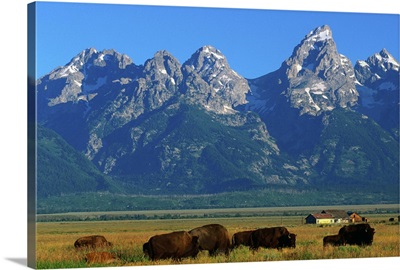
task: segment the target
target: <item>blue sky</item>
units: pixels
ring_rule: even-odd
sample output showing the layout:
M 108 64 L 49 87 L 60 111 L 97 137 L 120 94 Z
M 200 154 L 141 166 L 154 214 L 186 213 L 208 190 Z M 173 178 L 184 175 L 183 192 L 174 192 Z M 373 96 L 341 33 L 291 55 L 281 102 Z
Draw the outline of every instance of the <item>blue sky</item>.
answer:
M 385 47 L 399 61 L 399 15 L 340 12 L 276 11 L 268 10 L 221 8 L 201 8 L 131 5 L 94 4 L 49 2 L 37 2 L 37 78 L 41 77 L 57 67 L 66 64 L 76 55 L 86 48 L 93 47 L 98 50 L 111 49 L 126 54 L 137 64 L 142 64 L 160 50 L 168 50 L 183 64 L 201 46 L 212 45 L 224 53 L 232 69 L 247 78 L 256 78 L 279 68 L 282 62 L 290 56 L 295 46 L 311 31 L 317 27 L 326 24 L 330 26 L 339 52 L 350 58 L 353 63 L 357 60 L 363 60 Z

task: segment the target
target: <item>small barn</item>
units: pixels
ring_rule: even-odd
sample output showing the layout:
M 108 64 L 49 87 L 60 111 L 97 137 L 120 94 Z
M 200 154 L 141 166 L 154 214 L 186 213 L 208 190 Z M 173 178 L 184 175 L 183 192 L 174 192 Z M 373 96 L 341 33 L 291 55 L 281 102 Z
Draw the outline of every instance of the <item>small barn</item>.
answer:
M 317 213 L 313 214 L 310 214 L 305 218 L 306 222 L 306 224 L 329 224 L 334 223 L 334 218 L 331 214 L 323 213 Z
M 354 212 L 350 214 L 349 213 L 349 218 L 350 222 L 354 223 L 359 222 L 367 222 L 367 219 L 361 216 Z

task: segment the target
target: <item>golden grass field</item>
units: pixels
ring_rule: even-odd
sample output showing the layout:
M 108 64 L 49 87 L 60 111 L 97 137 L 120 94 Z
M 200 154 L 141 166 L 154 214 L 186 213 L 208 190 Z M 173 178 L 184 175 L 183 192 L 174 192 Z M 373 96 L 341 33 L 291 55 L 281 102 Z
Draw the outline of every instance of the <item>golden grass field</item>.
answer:
M 343 225 L 327 225 L 303 224 L 304 216 L 296 216 L 282 217 L 278 216 L 264 217 L 249 217 L 211 218 L 160 220 L 116 221 L 66 222 L 43 222 L 37 224 L 37 269 L 109 266 L 161 265 L 174 264 L 186 264 L 269 261 L 350 258 L 388 257 L 400 256 L 400 246 L 399 223 L 387 221 L 394 215 L 384 214 L 368 215 L 369 223 L 376 231 L 372 245 L 365 247 L 352 246 L 330 247 L 323 248 L 322 240 L 325 235 L 336 234 Z M 226 227 L 231 235 L 235 232 L 263 227 L 284 226 L 292 233 L 297 234 L 296 248 L 292 249 L 286 248 L 281 251 L 273 249 L 260 249 L 256 252 L 252 252 L 246 247 L 241 247 L 232 251 L 228 257 L 221 255 L 210 257 L 206 251 L 199 253 L 196 259 L 188 258 L 178 262 L 170 260 L 151 261 L 142 253 L 142 245 L 153 235 L 182 230 L 187 230 L 210 223 L 218 223 Z M 99 251 L 109 251 L 117 256 L 116 260 L 108 264 L 87 264 L 83 257 L 91 250 L 75 250 L 73 244 L 77 238 L 94 234 L 100 234 L 106 237 L 114 245 Z

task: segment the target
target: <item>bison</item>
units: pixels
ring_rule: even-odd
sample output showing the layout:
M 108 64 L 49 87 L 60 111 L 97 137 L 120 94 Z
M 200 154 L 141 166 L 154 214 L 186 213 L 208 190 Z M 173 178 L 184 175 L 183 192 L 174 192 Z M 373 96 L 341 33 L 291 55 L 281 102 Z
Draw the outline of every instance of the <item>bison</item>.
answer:
M 363 246 L 366 245 L 371 245 L 373 241 L 373 237 L 375 232 L 375 228 L 371 228 L 369 224 L 355 224 L 357 225 L 353 225 L 343 226 L 339 231 L 339 235 L 341 235 L 342 236 L 344 240 L 344 244 L 355 245 Z
M 224 253 L 228 256 L 231 248 L 231 243 L 229 234 L 226 228 L 219 224 L 210 224 L 195 228 L 188 232 L 190 235 L 198 237 L 199 245 L 200 250 L 208 250 L 210 256 L 214 256 L 218 253 Z
M 254 230 L 250 230 L 248 231 L 243 231 L 233 234 L 232 239 L 232 248 L 235 248 L 241 246 L 239 245 L 247 246 L 251 247 L 251 234 L 253 231 Z
M 88 264 L 99 263 L 111 263 L 115 261 L 116 260 L 116 256 L 114 254 L 107 252 L 93 252 L 86 254 L 85 259 L 85 260 Z
M 80 238 L 76 240 L 74 244 L 75 248 L 81 248 L 85 247 L 90 248 L 95 248 L 108 246 L 112 246 L 112 243 L 107 241 L 105 237 L 100 235 L 93 235 L 89 236 L 85 236 Z
M 250 248 L 253 250 L 257 250 L 260 247 L 281 249 L 285 247 L 295 247 L 296 235 L 291 233 L 284 227 L 273 227 L 271 228 L 264 228 L 258 229 L 252 232 L 250 238 L 251 236 L 251 244 Z
M 291 233 L 289 235 L 289 241 L 287 243 L 289 244 L 288 247 L 295 248 L 296 246 L 296 236 L 298 235 Z
M 323 246 L 325 247 L 329 245 L 335 246 L 339 246 L 344 245 L 344 237 L 343 239 L 342 235 L 328 235 L 323 238 Z
M 175 260 L 179 260 L 186 257 L 196 257 L 199 251 L 198 237 L 190 235 L 187 231 L 178 231 L 165 234 L 157 235 L 151 237 L 148 242 L 143 245 L 143 251 L 151 260 L 166 259 L 171 258 Z

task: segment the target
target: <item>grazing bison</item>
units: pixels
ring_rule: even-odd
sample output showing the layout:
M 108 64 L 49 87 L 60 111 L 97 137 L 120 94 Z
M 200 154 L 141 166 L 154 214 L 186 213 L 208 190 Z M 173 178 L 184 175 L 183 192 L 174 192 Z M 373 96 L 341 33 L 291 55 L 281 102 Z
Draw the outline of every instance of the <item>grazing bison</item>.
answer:
M 150 257 L 151 260 L 166 259 L 171 258 L 175 260 L 179 260 L 186 257 L 196 257 L 199 251 L 198 238 L 197 236 L 192 236 L 187 232 L 181 231 L 174 232 L 165 234 L 157 235 L 151 237 L 148 242 L 143 245 L 143 252 Z
M 116 260 L 116 256 L 114 254 L 107 252 L 93 252 L 86 254 L 85 259 L 85 260 L 88 264 L 99 263 L 111 263 L 115 261 Z
M 143 250 L 144 254 L 150 257 L 149 250 L 150 252 L 150 249 L 149 242 L 147 242 L 143 244 Z
M 335 246 L 339 246 L 344 245 L 344 237 L 343 239 L 342 235 L 328 235 L 323 238 L 323 246 L 325 247 L 329 245 Z
M 251 247 L 251 233 L 254 231 L 252 230 L 248 231 L 243 231 L 233 234 L 232 239 L 232 248 L 235 248 L 241 246 L 239 245 L 247 246 Z
M 369 224 L 355 224 L 357 225 L 353 225 L 343 226 L 339 231 L 339 235 L 341 235 L 342 236 L 344 240 L 344 244 L 355 245 L 363 246 L 366 245 L 371 245 L 373 241 L 373 236 L 375 232 L 375 228 L 371 228 Z
M 291 233 L 284 227 L 274 227 L 270 228 L 266 228 L 258 229 L 252 232 L 251 237 L 251 249 L 256 250 L 260 247 L 281 249 L 284 247 L 295 247 L 296 235 Z
M 210 256 L 213 256 L 224 251 L 225 255 L 229 255 L 231 244 L 229 233 L 225 227 L 219 224 L 210 224 L 195 228 L 188 232 L 190 235 L 198 237 L 199 245 L 200 250 L 208 250 Z
M 289 235 L 289 242 L 288 240 L 289 246 L 287 247 L 295 248 L 296 246 L 296 236 L 298 235 L 291 233 Z
M 83 248 L 81 247 L 95 248 L 108 246 L 112 246 L 112 243 L 107 241 L 105 237 L 100 235 L 90 235 L 92 236 L 88 236 L 82 237 L 76 240 L 74 244 L 75 248 Z

